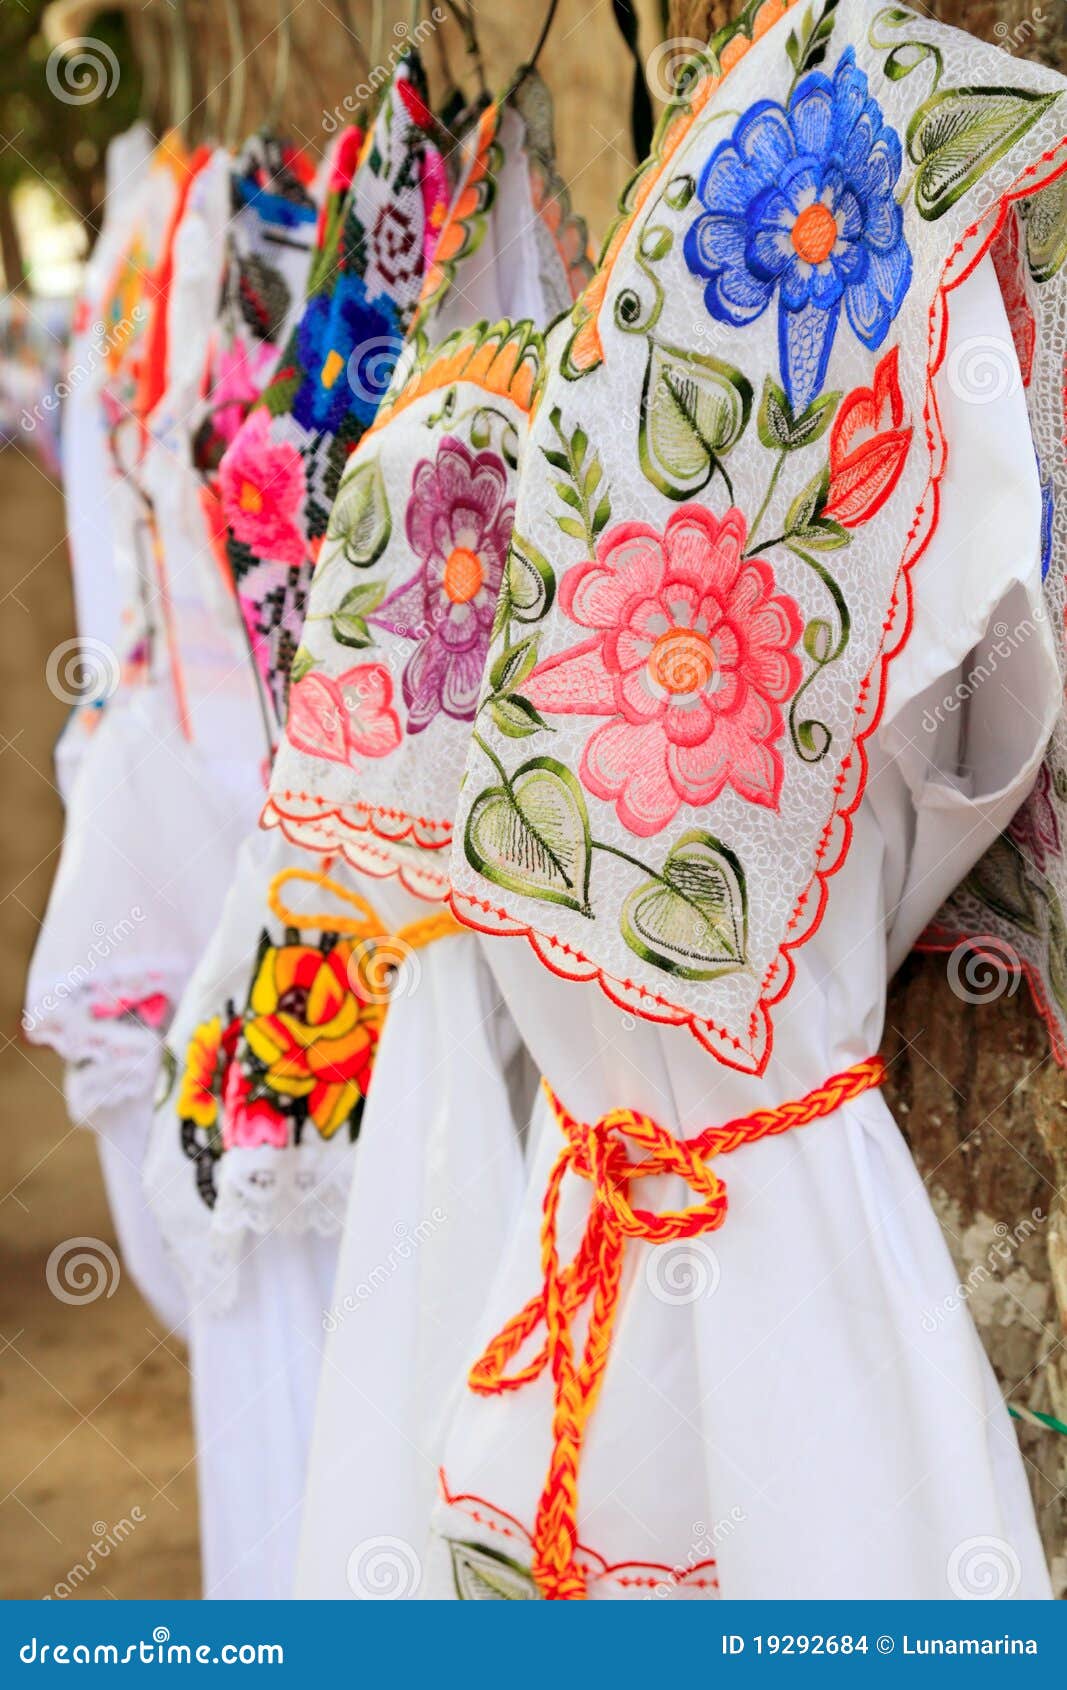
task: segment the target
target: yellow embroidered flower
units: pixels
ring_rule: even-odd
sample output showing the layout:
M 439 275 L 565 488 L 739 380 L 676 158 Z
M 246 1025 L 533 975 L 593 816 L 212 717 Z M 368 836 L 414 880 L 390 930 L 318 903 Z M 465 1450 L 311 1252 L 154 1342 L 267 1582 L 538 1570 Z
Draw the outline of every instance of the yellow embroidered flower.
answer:
M 217 1119 L 219 1107 L 218 1095 L 215 1088 L 223 1037 L 222 1019 L 217 1015 L 196 1027 L 188 1046 L 179 1092 L 177 1110 L 180 1119 L 190 1119 L 203 1128 L 211 1127 Z
M 355 944 L 345 940 L 325 955 L 315 946 L 298 944 L 270 947 L 264 954 L 253 986 L 243 1033 L 248 1048 L 264 1068 L 264 1083 L 280 1096 L 307 1097 L 310 1117 L 324 1138 L 332 1135 L 344 1123 L 367 1088 L 386 1005 L 369 1001 L 357 987 L 357 968 L 350 966 Z

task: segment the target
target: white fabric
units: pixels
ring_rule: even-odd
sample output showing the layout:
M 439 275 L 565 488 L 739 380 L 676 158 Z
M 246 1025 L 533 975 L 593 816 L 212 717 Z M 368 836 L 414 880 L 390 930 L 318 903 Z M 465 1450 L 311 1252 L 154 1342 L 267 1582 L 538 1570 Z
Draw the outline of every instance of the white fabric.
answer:
M 482 1321 L 489 1266 L 502 1258 L 521 1193 L 521 1150 L 507 1085 L 508 1066 L 516 1059 L 515 1036 L 473 935 L 441 939 L 424 954 L 419 987 L 392 1004 L 383 1037 L 361 1138 L 327 1326 L 322 1379 L 303 1520 L 296 1595 L 308 1598 L 339 1598 L 374 1594 L 373 1554 L 360 1549 L 386 1537 L 416 1542 L 433 1500 L 443 1440 L 472 1343 Z
M 987 1540 L 1006 1595 L 1047 1598 L 1050 1586 L 1017 1444 L 969 1313 L 953 1298 L 957 1277 L 916 1169 L 880 1094 L 871 1092 L 824 1120 L 721 1159 L 731 1205 L 722 1231 L 683 1246 L 630 1245 L 607 1376 L 588 1433 L 580 1474 L 580 1528 L 594 1597 L 653 1593 L 665 1596 L 939 1598 L 962 1594 L 969 1539 Z M 1032 782 L 1058 701 L 1055 664 L 1039 608 L 1038 486 L 1019 389 L 986 406 L 968 406 L 946 388 L 942 396 L 952 448 L 940 532 L 916 571 L 915 631 L 894 678 L 850 857 L 834 881 L 823 926 L 797 956 L 799 974 L 778 1024 L 775 1052 L 762 1081 L 725 1069 L 684 1032 L 625 1017 L 595 988 L 557 982 L 522 941 L 485 940 L 494 974 L 533 1056 L 569 1108 L 591 1121 L 616 1104 L 645 1110 L 679 1136 L 801 1094 L 879 1047 L 889 966 L 1010 816 Z M 388 1307 L 391 1334 L 420 1329 L 424 1276 L 396 1276 L 353 1331 L 331 1337 L 328 1354 L 344 1352 L 349 1406 L 372 1379 L 370 1412 L 385 1417 L 362 1457 L 325 1385 L 320 1405 L 298 1589 L 305 1595 L 341 1594 L 340 1552 L 371 1536 L 396 1536 L 421 1596 L 456 1595 L 447 1537 L 529 1566 L 529 1538 L 550 1449 L 551 1379 L 484 1400 L 465 1389 L 464 1374 L 482 1346 L 539 1286 L 541 1202 L 561 1135 L 545 1104 L 536 1115 L 522 1209 L 495 1274 L 499 1233 L 488 1233 L 476 1298 L 491 1278 L 487 1305 L 469 1341 L 472 1303 L 458 1311 L 453 1331 L 458 1354 L 442 1467 L 450 1494 L 477 1499 L 436 1506 L 432 1530 L 411 1477 L 440 1459 L 441 1429 L 389 1375 L 387 1346 L 374 1332 Z M 355 1223 L 397 1214 L 408 1199 L 399 1157 L 370 1172 L 376 1129 L 390 1083 L 384 1053 L 352 1201 L 339 1290 L 360 1271 Z M 1030 628 L 963 708 L 936 709 L 999 621 L 1017 625 L 1021 605 Z M 987 264 L 953 298 L 952 335 L 1007 333 L 999 292 Z M 588 1212 L 588 1187 L 567 1183 L 560 1253 L 569 1260 Z M 662 1210 L 692 1200 L 679 1179 L 657 1179 L 633 1199 Z M 465 1113 L 452 1122 L 446 1159 L 466 1165 Z
M 203 1591 L 206 1598 L 283 1599 L 291 1594 L 300 1505 L 319 1368 L 323 1317 L 330 1296 L 335 1256 L 334 1239 L 277 1236 L 251 1241 L 241 1269 L 240 1304 L 223 1314 L 195 1306 L 189 1316 L 190 1354 L 197 1453 Z

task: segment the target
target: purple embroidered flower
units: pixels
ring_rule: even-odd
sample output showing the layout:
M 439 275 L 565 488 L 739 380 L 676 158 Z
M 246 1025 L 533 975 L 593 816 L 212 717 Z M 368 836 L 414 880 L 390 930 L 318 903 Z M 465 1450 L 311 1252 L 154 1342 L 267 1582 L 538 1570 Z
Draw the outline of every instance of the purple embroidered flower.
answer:
M 1053 801 L 1052 775 L 1049 765 L 1046 761 L 1041 768 L 1033 790 L 1008 827 L 1008 835 L 1014 841 L 1030 864 L 1042 875 L 1046 873 L 1050 856 L 1057 858 L 1061 855 L 1061 841 L 1058 817 Z
M 507 498 L 508 478 L 503 461 L 491 451 L 473 452 L 451 435 L 442 439 L 435 461 L 424 459 L 416 466 L 406 516 L 407 543 L 422 562 L 415 575 L 397 589 L 370 620 L 417 644 L 405 667 L 402 684 L 410 734 L 424 729 L 440 711 L 457 720 L 473 720 L 514 516 L 513 502 Z
M 741 327 L 760 318 L 778 292 L 779 359 L 783 384 L 796 411 L 805 407 L 823 386 L 842 307 L 857 338 L 872 351 L 881 344 L 906 295 L 913 269 L 894 190 L 902 167 L 902 148 L 896 132 L 886 123 L 850 46 L 841 56 L 832 78 L 820 70 L 809 71 L 792 93 L 787 109 L 772 100 L 757 100 L 708 159 L 698 185 L 704 210 L 687 232 L 683 251 L 690 271 L 706 279 L 705 304 L 713 318 Z

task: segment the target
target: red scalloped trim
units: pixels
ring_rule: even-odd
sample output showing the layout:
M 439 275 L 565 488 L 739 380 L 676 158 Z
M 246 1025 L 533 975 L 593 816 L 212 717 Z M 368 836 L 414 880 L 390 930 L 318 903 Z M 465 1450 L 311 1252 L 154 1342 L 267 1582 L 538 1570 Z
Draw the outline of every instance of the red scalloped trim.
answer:
M 441 903 L 447 898 L 450 887 L 449 877 L 432 865 L 436 852 L 403 841 L 404 835 L 379 833 L 367 827 L 357 826 L 343 832 L 323 825 L 340 812 L 327 812 L 323 817 L 288 814 L 277 806 L 275 794 L 266 801 L 260 817 L 260 826 L 266 830 L 278 828 L 289 843 L 312 854 L 327 857 L 339 855 L 352 867 L 375 879 L 397 878 L 402 886 L 413 895 L 427 902 Z
M 579 1543 L 576 1547 L 576 1557 L 584 1563 L 590 1584 L 610 1582 L 624 1588 L 655 1589 L 669 1583 L 676 1587 L 719 1591 L 719 1579 L 714 1574 L 717 1564 L 715 1558 L 708 1558 L 688 1566 L 633 1560 L 612 1564 L 596 1551 Z M 452 1493 L 449 1489 L 444 1467 L 438 1470 L 441 1500 L 448 1506 L 463 1512 L 485 1531 L 532 1547 L 532 1535 L 517 1517 L 472 1493 Z
M 545 965 L 559 977 L 575 981 L 595 980 L 608 999 L 648 1020 L 684 1025 L 709 1052 L 726 1065 L 758 1075 L 764 1073 L 773 1048 L 772 1009 L 786 997 L 797 974 L 793 953 L 813 937 L 825 916 L 830 880 L 846 861 L 853 837 L 853 817 L 863 797 L 870 768 L 865 743 L 878 726 L 884 708 L 890 664 L 907 642 L 913 623 L 911 572 L 937 532 L 941 490 L 949 453 L 933 383 L 947 353 L 949 318 L 947 295 L 969 277 L 999 235 L 1010 207 L 1067 174 L 1066 135 L 1025 169 L 998 201 L 964 231 L 946 260 L 928 310 L 928 359 L 923 419 L 931 463 L 929 478 L 912 516 L 883 627 L 883 642 L 860 686 L 856 707 L 858 729 L 835 782 L 836 804 L 819 837 L 814 874 L 797 901 L 785 931 L 797 929 L 796 937 L 784 939 L 761 984 L 761 996 L 749 1019 L 750 1047 L 709 1021 L 632 982 L 621 981 L 570 946 L 541 931 L 515 921 L 506 911 L 453 888 L 449 902 L 458 921 L 486 933 L 525 937 Z M 1042 990 L 1035 1001 L 1047 1022 L 1049 1009 Z M 747 1063 L 726 1054 L 722 1041 L 748 1058 Z M 490 914 L 497 919 L 491 926 L 483 919 Z
M 292 822 L 311 821 L 311 817 L 296 811 L 284 809 L 279 800 L 293 800 L 315 807 L 314 823 L 324 828 L 329 824 L 335 824 L 338 841 L 343 840 L 351 833 L 369 831 L 388 844 L 409 841 L 412 847 L 433 852 L 448 848 L 452 844 L 453 821 L 416 816 L 404 810 L 359 800 L 338 804 L 312 793 L 283 790 L 270 792 L 264 806 L 263 819 L 272 811 Z M 264 819 L 260 825 L 270 825 Z

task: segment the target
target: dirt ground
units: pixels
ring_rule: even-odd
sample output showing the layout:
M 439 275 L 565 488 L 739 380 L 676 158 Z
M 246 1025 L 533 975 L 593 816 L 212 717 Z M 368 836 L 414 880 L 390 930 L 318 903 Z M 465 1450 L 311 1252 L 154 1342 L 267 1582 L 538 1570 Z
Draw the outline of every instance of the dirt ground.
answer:
M 32 460 L 12 445 L 0 451 L 0 712 L 0 1164 L 0 1597 L 187 1598 L 199 1596 L 196 1489 L 186 1363 L 180 1344 L 167 1337 L 121 1271 L 112 1292 L 75 1305 L 53 1296 L 45 1277 L 49 1254 L 66 1239 L 88 1238 L 116 1248 L 92 1138 L 67 1122 L 58 1060 L 24 1040 L 19 1022 L 26 970 L 58 857 L 63 814 L 52 776 L 52 748 L 67 709 L 47 688 L 48 654 L 74 631 L 60 491 Z

